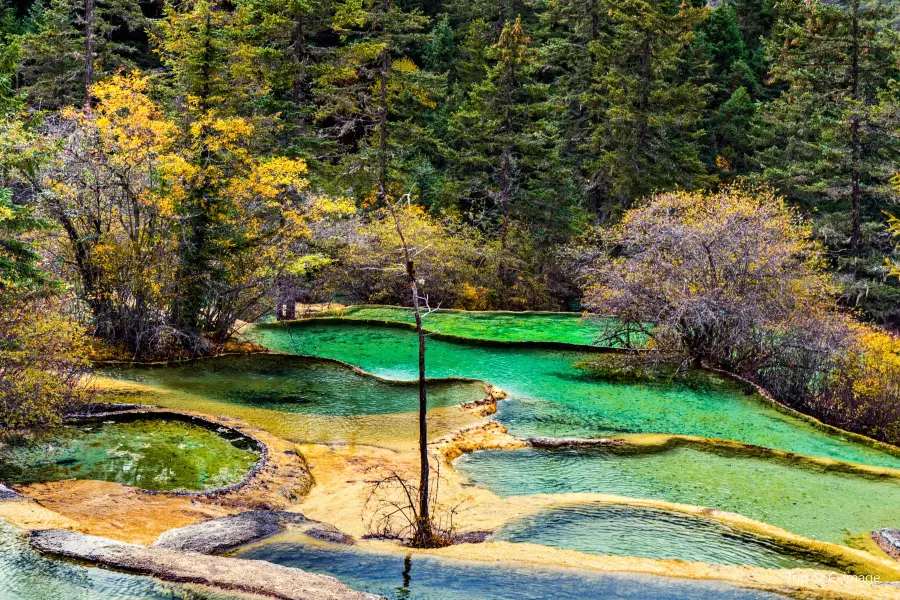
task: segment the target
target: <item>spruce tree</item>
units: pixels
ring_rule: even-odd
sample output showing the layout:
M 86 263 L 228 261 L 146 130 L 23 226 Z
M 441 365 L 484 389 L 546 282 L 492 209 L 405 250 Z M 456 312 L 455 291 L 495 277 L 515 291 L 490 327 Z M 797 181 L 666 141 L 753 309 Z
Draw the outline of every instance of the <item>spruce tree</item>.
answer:
M 167 87 L 180 121 L 183 190 L 175 195 L 175 209 L 178 214 L 178 262 L 174 274 L 179 291 L 171 306 L 172 322 L 183 337 L 183 346 L 192 351 L 201 350 L 201 333 L 216 328 L 216 302 L 227 301 L 230 274 L 226 267 L 228 260 L 248 250 L 249 214 L 240 215 L 236 198 L 241 192 L 229 182 L 242 172 L 253 168 L 259 140 L 267 137 L 264 131 L 251 136 L 262 122 L 253 113 L 254 101 L 266 92 L 265 81 L 258 64 L 259 48 L 243 42 L 238 14 L 214 0 L 196 0 L 170 7 L 153 38 L 163 63 L 168 69 Z M 227 331 L 216 330 L 215 335 L 227 335 Z
M 704 21 L 698 25 L 691 49 L 693 54 L 695 73 L 698 81 L 706 85 L 709 93 L 704 119 L 704 126 L 707 136 L 704 145 L 704 160 L 708 169 L 712 171 L 718 170 L 722 176 L 730 178 L 747 172 L 751 147 L 748 136 L 752 119 L 756 112 L 755 99 L 759 97 L 762 87 L 756 71 L 751 65 L 752 58 L 743 39 L 734 3 L 723 3 L 712 10 Z
M 89 87 L 103 75 L 113 73 L 120 69 L 132 67 L 138 52 L 136 44 L 123 34 L 141 30 L 147 23 L 136 0 L 51 0 L 48 6 L 39 8 L 40 21 L 36 31 L 24 35 L 21 44 L 21 76 L 32 102 L 44 108 L 56 108 L 70 105 L 91 103 Z
M 535 80 L 535 74 L 542 66 L 520 19 L 505 24 L 489 56 L 493 63 L 483 81 L 474 87 L 452 121 L 463 209 L 471 220 L 497 233 L 500 242 L 501 264 L 501 304 L 506 302 L 505 293 L 516 284 L 517 259 L 512 237 L 515 224 L 533 242 L 544 248 L 567 237 L 572 217 L 573 194 L 568 176 L 559 158 L 556 109 L 550 94 L 550 86 Z
M 602 0 L 551 0 L 539 17 L 543 38 L 536 49 L 544 71 L 550 73 L 544 77 L 552 82 L 553 103 L 563 108 L 560 118 L 560 152 L 577 181 L 580 197 L 585 200 L 588 208 L 596 208 L 595 204 L 598 200 L 591 170 L 585 159 L 593 153 L 591 112 L 589 104 L 595 71 L 597 47 L 610 33 L 610 15 Z
M 422 31 L 428 21 L 420 12 L 405 10 L 393 0 L 349 0 L 338 5 L 334 20 L 335 31 L 341 36 L 342 45 L 334 52 L 333 60 L 320 68 L 316 76 L 317 117 L 324 134 L 336 142 L 340 158 L 335 162 L 334 176 L 362 200 L 371 195 L 381 207 L 389 200 L 413 191 L 413 175 L 422 155 L 435 151 L 435 141 L 423 125 L 425 115 L 436 107 L 436 99 L 443 93 L 444 79 L 418 67 L 410 57 L 412 47 L 425 40 Z
M 477 84 L 491 63 L 491 50 L 506 24 L 519 18 L 524 26 L 532 31 L 536 23 L 539 4 L 524 0 L 449 0 L 447 7 L 447 14 L 457 33 L 460 68 L 458 74 L 459 80 L 468 87 Z
M 280 114 L 282 125 L 275 140 L 279 146 L 308 159 L 327 151 L 327 145 L 317 137 L 314 126 L 315 116 L 314 78 L 316 70 L 327 58 L 327 45 L 332 35 L 331 27 L 335 5 L 334 0 L 242 0 L 237 4 L 236 25 L 240 41 L 245 47 L 252 48 L 265 89 L 254 101 L 256 110 L 263 114 Z
M 848 216 L 850 225 L 848 244 L 851 253 L 856 254 L 861 246 L 863 214 L 879 215 L 891 199 L 892 192 L 889 183 L 900 147 L 896 83 L 898 75 L 897 34 L 890 26 L 895 16 L 881 4 L 864 4 L 859 0 L 843 0 L 837 5 L 796 3 L 782 6 L 781 16 L 769 45 L 769 51 L 773 58 L 772 79 L 786 87 L 785 93 L 765 108 L 757 135 L 761 148 L 758 157 L 763 179 L 777 185 L 792 198 L 822 212 L 840 211 Z
M 629 206 L 633 200 L 657 191 L 677 186 L 695 188 L 708 182 L 700 156 L 700 140 L 704 133 L 702 123 L 706 90 L 684 74 L 684 63 L 695 25 L 703 18 L 704 10 L 667 0 L 604 0 L 604 7 L 609 15 L 610 27 L 592 47 L 595 58 L 594 76 L 589 97 L 591 137 L 594 156 L 589 162 L 591 172 L 590 187 L 600 200 L 593 203 L 599 208 L 601 217 L 608 217 Z

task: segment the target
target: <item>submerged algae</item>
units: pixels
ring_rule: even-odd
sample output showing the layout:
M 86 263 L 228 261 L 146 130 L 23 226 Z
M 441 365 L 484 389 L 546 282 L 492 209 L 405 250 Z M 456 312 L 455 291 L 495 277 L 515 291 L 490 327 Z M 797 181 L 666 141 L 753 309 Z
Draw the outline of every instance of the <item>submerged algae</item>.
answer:
M 238 405 L 300 414 L 344 416 L 388 414 L 414 411 L 418 406 L 417 386 L 404 382 L 390 382 L 362 374 L 336 362 L 295 356 L 263 355 L 250 355 L 212 358 L 169 366 L 113 366 L 104 368 L 101 372 L 109 376 L 165 388 L 214 400 Z M 477 381 L 435 381 L 429 385 L 429 406 L 434 408 L 458 405 L 484 397 L 484 385 Z
M 49 438 L 37 444 L 4 447 L 0 453 L 0 481 L 19 483 L 55 481 L 67 479 L 104 480 L 156 491 L 186 490 L 199 491 L 223 487 L 240 482 L 259 460 L 259 452 L 250 446 L 247 439 L 181 420 L 148 416 L 140 418 L 120 417 L 116 420 L 88 421 L 60 428 L 52 432 Z
M 367 444 L 406 449 L 418 439 L 417 420 L 413 414 L 418 404 L 416 383 L 391 382 L 356 372 L 350 367 L 333 361 L 294 356 L 255 355 L 251 356 L 212 358 L 168 367 L 130 366 L 105 367 L 103 373 L 116 378 L 100 377 L 98 383 L 108 400 L 135 401 L 177 409 L 232 416 L 286 439 L 298 442 Z M 456 405 L 483 399 L 486 392 L 483 383 L 475 381 L 429 381 L 429 432 L 435 437 L 471 424 L 476 420 Z
M 446 309 L 429 313 L 422 323 L 429 332 L 483 341 L 556 343 L 586 345 L 597 343 L 608 329 L 611 320 L 592 317 L 572 312 L 537 312 L 469 311 Z M 313 314 L 308 317 L 312 319 L 331 318 L 366 321 L 414 324 L 414 317 L 411 309 L 393 306 L 351 306 L 342 309 Z
M 545 450 L 533 449 L 479 452 L 461 457 L 455 463 L 456 468 L 473 482 L 503 496 L 525 495 L 544 493 L 590 492 L 703 506 L 740 514 L 755 520 L 771 524 L 800 535 L 826 542 L 845 543 L 852 534 L 876 529 L 900 522 L 900 479 L 850 474 L 814 466 L 793 464 L 790 460 L 756 457 L 713 449 L 703 450 L 681 446 L 658 449 L 637 449 L 625 446 L 592 449 Z
M 900 456 L 864 444 L 837 433 L 826 432 L 797 417 L 778 410 L 768 402 L 734 382 L 711 376 L 706 386 L 682 382 L 642 384 L 608 383 L 575 366 L 587 357 L 579 351 L 529 348 L 513 346 L 491 347 L 432 339 L 428 345 L 427 369 L 429 377 L 470 377 L 501 386 L 510 397 L 499 404 L 497 420 L 507 426 L 511 434 L 523 437 L 597 437 L 628 433 L 663 433 L 725 439 L 791 452 L 877 466 L 900 468 Z M 388 327 L 333 320 L 274 326 L 257 326 L 247 333 L 256 342 L 277 351 L 318 356 L 345 361 L 385 378 L 412 379 L 416 376 L 416 336 L 409 331 Z

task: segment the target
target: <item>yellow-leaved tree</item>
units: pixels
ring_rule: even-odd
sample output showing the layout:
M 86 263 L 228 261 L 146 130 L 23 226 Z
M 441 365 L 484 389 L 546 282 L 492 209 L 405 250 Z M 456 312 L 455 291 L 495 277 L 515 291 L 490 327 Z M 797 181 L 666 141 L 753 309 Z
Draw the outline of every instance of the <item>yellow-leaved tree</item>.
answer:
M 168 88 L 178 109 L 178 159 L 165 167 L 165 180 L 176 216 L 177 241 L 174 282 L 178 291 L 170 306 L 171 320 L 181 339 L 181 345 L 191 351 L 203 351 L 207 341 L 222 342 L 230 336 L 237 320 L 250 317 L 267 298 L 273 275 L 294 260 L 289 251 L 293 240 L 306 234 L 305 221 L 316 201 L 304 193 L 308 185 L 305 160 L 281 156 L 266 146 L 274 119 L 252 114 L 252 99 L 265 92 L 258 66 L 258 48 L 245 43 L 240 16 L 215 2 L 197 0 L 170 7 L 153 41 L 160 58 L 173 75 Z
M 96 334 L 138 356 L 162 355 L 178 348 L 201 353 L 228 339 L 237 321 L 253 319 L 267 309 L 277 275 L 296 263 L 311 221 L 330 213 L 351 210 L 346 204 L 308 195 L 305 161 L 260 151 L 254 144 L 260 122 L 246 116 L 230 115 L 187 94 L 188 111 L 171 115 L 154 98 L 150 79 L 138 73 L 117 75 L 91 88 L 97 104 L 89 110 L 68 110 L 39 136 L 23 136 L 22 147 L 42 149 L 35 161 L 9 169 L 35 188 L 45 213 L 59 224 L 58 251 L 73 274 L 79 298 L 90 311 L 90 322 Z

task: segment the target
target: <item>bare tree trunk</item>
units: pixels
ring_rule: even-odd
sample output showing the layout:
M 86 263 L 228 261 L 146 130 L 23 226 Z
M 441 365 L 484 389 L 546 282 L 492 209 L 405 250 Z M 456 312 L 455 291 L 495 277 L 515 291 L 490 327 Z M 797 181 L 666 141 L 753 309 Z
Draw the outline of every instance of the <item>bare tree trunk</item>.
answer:
M 388 57 L 388 51 L 386 47 L 381 53 L 381 64 L 379 76 L 379 94 L 380 98 L 379 121 L 379 166 L 377 186 L 377 195 L 380 203 L 390 206 L 387 189 L 388 166 L 387 153 L 388 125 L 387 121 L 388 111 L 387 89 Z M 398 230 L 399 232 L 399 221 L 397 221 Z
M 427 394 L 425 372 L 425 359 L 426 341 L 419 307 L 418 292 L 413 261 L 409 259 L 408 249 L 403 242 L 407 259 L 407 275 L 411 288 L 418 339 L 419 400 L 418 414 L 420 467 L 419 502 L 419 521 L 417 529 L 417 536 L 421 546 L 432 546 L 433 533 L 431 529 L 431 521 L 429 511 L 429 490 L 430 468 L 427 447 Z
M 293 101 L 299 105 L 303 97 L 306 80 L 306 52 L 303 28 L 303 17 L 297 17 L 293 36 L 294 40 L 294 53 L 293 58 L 297 71 L 294 78 L 292 97 Z
M 92 104 L 91 99 L 91 93 L 90 89 L 93 83 L 93 30 L 94 8 L 94 0 L 85 0 L 85 73 L 84 77 L 85 93 L 85 99 L 84 104 L 85 108 L 90 109 Z
M 419 406 L 418 414 L 419 434 L 420 478 L 418 494 L 418 519 L 413 544 L 418 547 L 428 547 L 433 545 L 434 539 L 431 523 L 429 504 L 430 467 L 427 446 L 427 391 L 425 373 L 425 362 L 426 340 L 422 324 L 418 287 L 414 263 L 399 217 L 388 193 L 388 112 L 387 79 L 389 68 L 389 51 L 386 47 L 380 55 L 379 92 L 380 106 L 378 115 L 379 125 L 379 157 L 377 191 L 378 201 L 388 208 L 391 213 L 403 249 L 406 275 L 411 294 L 418 337 Z M 388 5 L 387 0 L 384 4 L 384 12 L 387 13 Z
M 414 262 L 411 256 L 408 244 L 404 236 L 401 223 L 393 204 L 387 203 L 403 248 L 406 274 L 411 293 L 418 339 L 418 366 L 419 408 L 418 412 L 419 430 L 420 476 L 418 495 L 418 520 L 413 542 L 416 547 L 428 547 L 434 545 L 434 539 L 431 523 L 429 501 L 430 468 L 427 447 L 427 392 L 425 368 L 426 338 L 422 323 L 419 299 L 419 294 Z
M 597 4 L 597 0 L 589 0 L 588 5 L 591 18 L 591 38 L 593 42 L 599 39 L 600 18 Z
M 860 141 L 859 137 L 860 125 L 858 114 L 853 113 L 850 124 L 851 163 L 851 188 L 852 220 L 851 249 L 854 255 L 858 255 L 861 238 L 861 195 L 859 179 Z M 859 56 L 860 52 L 858 19 L 859 1 L 854 0 L 852 7 L 851 46 L 851 70 L 850 75 L 851 97 L 855 103 L 859 98 L 859 79 L 860 75 Z M 858 108 L 854 105 L 854 111 Z
M 511 285 L 510 276 L 507 261 L 508 235 L 509 231 L 512 178 L 512 162 L 509 151 L 503 153 L 500 175 L 500 206 L 501 212 L 500 235 L 500 252 L 499 273 L 501 286 L 500 293 L 501 306 L 506 309 L 507 291 Z
M 504 152 L 502 159 L 502 164 L 500 176 L 500 194 L 501 216 L 500 233 L 501 249 L 505 250 L 507 245 L 509 225 L 511 186 L 512 186 L 511 175 L 512 162 L 509 152 Z

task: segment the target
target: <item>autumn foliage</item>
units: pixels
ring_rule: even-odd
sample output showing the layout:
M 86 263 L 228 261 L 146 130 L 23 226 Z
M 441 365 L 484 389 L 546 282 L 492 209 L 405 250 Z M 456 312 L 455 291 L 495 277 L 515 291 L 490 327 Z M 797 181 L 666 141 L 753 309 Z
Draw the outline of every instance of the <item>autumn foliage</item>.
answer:
M 45 133 L 45 141 L 61 150 L 47 153 L 39 165 L 32 183 L 45 197 L 49 215 L 62 227 L 57 242 L 82 289 L 82 297 L 91 311 L 95 333 L 139 356 L 163 354 L 179 347 L 203 351 L 198 344 L 226 341 L 238 319 L 250 319 L 267 309 L 271 279 L 293 259 L 292 243 L 308 234 L 307 217 L 329 210 L 329 202 L 300 195 L 308 185 L 304 160 L 256 153 L 252 142 L 256 125 L 249 120 L 201 110 L 188 121 L 170 118 L 150 96 L 150 80 L 137 74 L 121 74 L 92 87 L 97 103 L 93 110 L 65 110 L 60 121 Z
M 9 190 L 0 190 L 0 441 L 24 432 L 31 432 L 59 424 L 64 413 L 86 401 L 91 396 L 86 376 L 89 367 L 86 330 L 66 308 L 71 301 L 40 268 L 40 256 L 35 249 L 36 243 L 47 234 L 49 225 L 29 210 L 11 203 Z
M 588 271 L 587 305 L 598 314 L 616 317 L 621 325 L 609 334 L 617 341 L 669 361 L 710 365 L 733 371 L 765 386 L 779 401 L 836 425 L 894 443 L 900 440 L 900 338 L 876 327 L 859 322 L 835 304 L 837 286 L 826 271 L 819 246 L 812 240 L 810 227 L 772 191 L 730 187 L 716 193 L 672 192 L 655 196 L 626 213 L 620 224 L 602 232 L 607 251 Z

